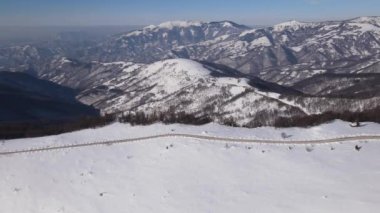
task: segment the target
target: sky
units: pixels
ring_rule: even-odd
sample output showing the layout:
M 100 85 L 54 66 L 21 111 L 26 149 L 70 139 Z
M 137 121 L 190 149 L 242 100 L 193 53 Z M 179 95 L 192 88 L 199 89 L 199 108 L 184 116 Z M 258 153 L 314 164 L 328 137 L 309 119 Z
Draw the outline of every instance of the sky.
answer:
M 248 25 L 270 25 L 290 20 L 308 21 L 337 20 L 352 18 L 360 16 L 373 16 L 380 15 L 380 0 L 0 0 L 0 26 L 25 26 L 70 25 L 80 26 L 95 25 L 140 25 L 157 24 L 161 22 L 173 20 L 197 20 L 208 21 L 229 20 Z

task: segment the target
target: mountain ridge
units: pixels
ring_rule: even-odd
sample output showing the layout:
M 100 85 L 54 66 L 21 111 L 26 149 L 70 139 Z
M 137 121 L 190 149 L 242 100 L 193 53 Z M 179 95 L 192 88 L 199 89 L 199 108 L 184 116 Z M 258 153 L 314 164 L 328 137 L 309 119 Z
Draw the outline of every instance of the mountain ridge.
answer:
M 329 111 L 358 111 L 379 106 L 379 95 L 366 87 L 364 83 L 343 88 L 331 86 L 358 81 L 372 83 L 377 81 L 362 74 L 373 74 L 380 73 L 380 28 L 378 17 L 362 17 L 348 20 L 308 23 L 292 21 L 269 27 L 253 29 L 227 21 L 217 22 L 168 22 L 134 31 L 112 36 L 94 45 L 91 43 L 72 49 L 73 43 L 68 43 L 68 48 L 64 48 L 65 40 L 37 47 L 33 45 L 0 49 L 0 69 L 31 73 L 37 77 L 79 90 L 77 99 L 86 104 L 93 105 L 107 113 L 141 110 L 151 112 L 155 110 L 166 112 L 171 105 L 181 111 L 198 113 L 209 113 L 215 120 L 234 119 L 241 125 L 256 126 L 255 120 L 264 120 L 263 124 L 270 125 L 276 116 L 289 116 L 309 114 L 317 114 Z M 334 76 L 345 74 L 356 77 L 338 79 Z M 321 75 L 326 79 L 324 83 L 320 83 Z

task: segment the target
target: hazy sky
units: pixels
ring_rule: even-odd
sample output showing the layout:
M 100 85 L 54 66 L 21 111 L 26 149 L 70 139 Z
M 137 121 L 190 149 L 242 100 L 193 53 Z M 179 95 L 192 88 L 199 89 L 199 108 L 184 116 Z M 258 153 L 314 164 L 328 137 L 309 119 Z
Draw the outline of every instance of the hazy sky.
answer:
M 353 18 L 359 16 L 373 16 L 380 15 L 380 0 L 0 0 L 0 25 L 19 25 L 23 26 L 28 25 L 137 25 L 156 24 L 160 22 L 171 20 L 203 20 L 207 21 L 218 20 L 231 20 L 239 23 L 251 25 L 266 25 L 294 19 L 308 21 L 339 19 Z

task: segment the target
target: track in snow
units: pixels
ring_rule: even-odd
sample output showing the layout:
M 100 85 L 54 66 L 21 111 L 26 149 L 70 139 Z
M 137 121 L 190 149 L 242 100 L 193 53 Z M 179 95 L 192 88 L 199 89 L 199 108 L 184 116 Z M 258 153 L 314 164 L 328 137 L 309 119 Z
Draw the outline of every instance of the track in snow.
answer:
M 274 140 L 252 139 L 226 138 L 222 137 L 210 136 L 206 136 L 186 134 L 164 134 L 160 135 L 151 136 L 143 137 L 118 140 L 98 142 L 94 142 L 78 144 L 64 145 L 47 147 L 35 148 L 28 149 L 22 150 L 6 151 L 0 152 L 0 156 L 17 154 L 26 153 L 31 153 L 35 152 L 56 150 L 73 148 L 94 146 L 101 145 L 108 145 L 137 142 L 154 139 L 165 138 L 173 138 L 177 137 L 186 138 L 205 140 L 217 142 L 240 143 L 246 143 L 269 144 L 282 144 L 286 145 L 293 144 L 291 145 L 300 144 L 320 144 L 333 143 L 354 141 L 367 140 L 380 140 L 380 135 L 356 136 L 341 137 L 337 138 L 314 140 L 300 140 L 296 141 L 288 140 Z

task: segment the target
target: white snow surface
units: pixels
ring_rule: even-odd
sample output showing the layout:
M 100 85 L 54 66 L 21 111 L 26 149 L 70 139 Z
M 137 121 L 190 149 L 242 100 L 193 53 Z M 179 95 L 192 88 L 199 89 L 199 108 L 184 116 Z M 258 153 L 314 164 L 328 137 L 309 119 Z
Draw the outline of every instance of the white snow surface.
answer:
M 127 111 L 134 107 L 138 107 L 138 110 L 146 112 L 153 112 L 153 110 L 168 110 L 170 106 L 179 104 L 182 110 L 188 112 L 194 112 L 208 104 L 211 97 L 220 97 L 227 101 L 232 97 L 229 95 L 238 95 L 240 91 L 249 90 L 254 93 L 252 86 L 249 85 L 249 80 L 245 78 L 225 77 L 215 77 L 213 74 L 224 71 L 218 70 L 213 70 L 195 61 L 186 59 L 170 59 L 159 61 L 152 64 L 131 66 L 123 67 L 123 72 L 116 78 L 101 83 L 111 89 L 118 89 L 126 93 L 107 100 L 107 107 L 103 108 L 104 112 Z M 250 108 L 245 105 L 244 112 L 255 112 L 255 107 L 249 104 Z M 236 112 L 236 108 L 242 109 L 243 106 L 236 106 L 226 109 L 229 112 Z M 253 99 L 249 99 L 250 103 L 266 97 L 258 96 Z M 141 105 L 141 100 L 148 97 L 149 101 L 146 100 L 146 104 Z M 133 91 L 145 90 L 145 94 L 141 92 L 136 95 Z M 186 104 L 186 100 L 191 100 L 191 103 Z M 148 93 L 153 95 L 146 97 Z M 170 96 L 176 97 L 170 100 Z M 222 95 L 228 95 L 227 98 Z
M 304 113 L 308 115 L 313 114 L 312 112 L 309 112 L 309 110 L 301 105 L 302 104 L 295 103 L 294 101 L 290 101 L 286 99 L 280 98 L 281 95 L 277 93 L 267 92 L 257 91 L 255 92 L 261 95 L 275 99 L 283 103 L 297 108 L 304 112 Z M 296 72 L 292 72 L 292 74 L 294 73 Z
M 157 25 L 151 25 L 147 26 L 140 30 L 136 30 L 128 33 L 126 35 L 127 37 L 138 36 L 139 36 L 145 33 L 153 31 L 157 31 L 160 29 L 166 29 L 171 30 L 174 28 L 181 28 L 194 27 L 198 27 L 202 26 L 205 22 L 197 21 L 166 21 L 168 22 L 164 22 Z M 124 36 L 124 35 L 120 37 L 121 38 L 125 37 Z
M 263 46 L 271 46 L 271 41 L 270 43 L 269 39 L 265 36 L 258 38 L 252 41 L 250 45 L 252 46 L 250 47 Z
M 175 92 L 188 85 L 194 84 L 197 79 L 207 78 L 211 78 L 211 71 L 207 69 L 201 64 L 197 62 L 191 60 L 185 59 L 167 59 L 169 60 L 159 61 L 154 63 L 146 66 L 138 75 L 143 76 L 149 76 L 158 88 L 155 90 L 160 91 L 165 90 L 166 92 L 171 93 Z M 219 78 L 216 80 L 220 83 L 225 83 L 236 84 L 236 85 L 249 87 L 245 81 L 239 84 L 234 81 L 238 81 L 238 79 L 232 78 Z
M 163 67 L 167 66 L 168 67 L 172 68 L 171 72 L 178 71 L 186 72 L 187 75 L 193 77 L 204 77 L 209 76 L 210 72 L 211 71 L 207 69 L 201 64 L 192 60 L 187 59 L 183 59 L 177 58 L 179 59 L 169 59 L 161 61 L 156 62 L 150 65 L 146 68 L 148 73 L 149 72 L 155 72 L 158 70 L 163 70 Z M 179 73 L 182 74 L 184 73 Z
M 303 27 L 309 26 L 313 24 L 309 23 L 300 22 L 295 20 L 291 20 L 293 21 L 290 21 L 278 24 L 273 26 L 274 31 L 282 31 L 286 29 L 290 29 L 297 30 Z
M 249 29 L 251 30 L 246 30 L 239 35 L 239 37 L 243 37 L 249 34 L 256 33 L 257 31 L 257 29 Z
M 166 138 L 108 146 L 98 146 L 6 156 L 0 156 L 0 212 L 25 213 L 35 213 L 68 212 L 72 213 L 131 212 L 269 212 L 290 212 L 294 213 L 315 212 L 377 212 L 380 206 L 379 201 L 380 185 L 378 181 L 380 177 L 379 141 L 338 143 L 321 145 L 287 145 L 243 144 L 221 143 L 180 138 Z M 298 128 L 278 129 L 267 127 L 254 129 L 234 128 L 211 124 L 202 126 L 172 125 L 155 124 L 143 127 L 117 123 L 102 128 L 85 130 L 54 136 L 4 141 L 0 146 L 1 151 L 32 147 L 128 138 L 173 132 L 241 138 L 262 138 L 281 139 L 281 134 L 290 137 L 286 140 L 305 139 L 317 139 L 362 134 L 379 134 L 380 124 L 367 123 L 361 128 L 350 128 L 347 122 L 335 121 L 335 122 L 307 129 Z M 354 149 L 356 145 L 362 146 L 361 152 Z
M 366 16 L 362 17 L 359 17 L 352 20 L 353 22 L 362 23 L 370 23 L 379 24 L 380 22 L 380 17 L 375 17 Z
M 167 21 L 169 22 L 165 22 L 158 25 L 158 27 L 163 28 L 174 29 L 172 28 L 179 27 L 184 28 L 194 26 L 198 26 L 196 27 L 202 26 L 203 22 L 199 21 Z

